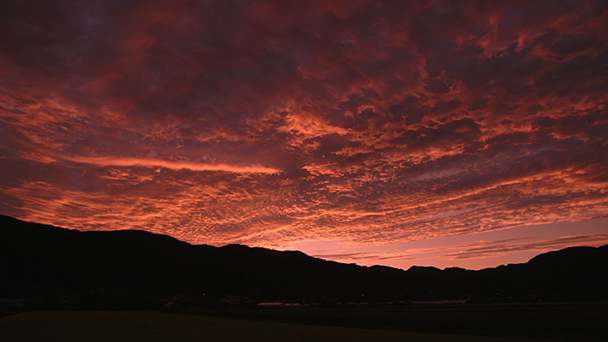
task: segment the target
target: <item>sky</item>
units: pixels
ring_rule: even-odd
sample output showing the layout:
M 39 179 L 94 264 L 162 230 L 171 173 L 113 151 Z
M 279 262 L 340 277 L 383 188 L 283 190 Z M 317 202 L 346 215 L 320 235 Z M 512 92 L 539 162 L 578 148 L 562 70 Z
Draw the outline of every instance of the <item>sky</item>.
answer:
M 608 245 L 608 1 L 329 1 L 178 1 L 69 1 L 23 0 L 0 2 L 0 213 L 21 219 L 85 231 L 135 229 L 164 234 L 195 244 L 225 245 L 234 243 L 284 250 L 299 250 L 320 258 L 364 265 L 460 267 L 475 269 L 525 261 L 542 252 L 578 245 Z

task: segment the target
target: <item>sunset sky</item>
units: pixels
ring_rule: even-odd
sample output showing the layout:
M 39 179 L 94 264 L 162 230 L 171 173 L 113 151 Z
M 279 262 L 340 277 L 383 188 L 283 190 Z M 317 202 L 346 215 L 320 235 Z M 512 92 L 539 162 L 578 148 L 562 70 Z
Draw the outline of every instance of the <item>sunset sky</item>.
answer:
M 20 219 L 82 230 L 138 229 L 165 234 L 195 244 L 224 245 L 234 243 L 284 250 L 296 249 L 321 258 L 363 265 L 381 264 L 408 269 L 411 265 L 456 266 L 474 269 L 524 261 L 540 253 L 576 245 L 608 245 L 608 1 L 283 1 L 110 1 L 70 1 L 22 0 L 0 2 L 0 213 Z

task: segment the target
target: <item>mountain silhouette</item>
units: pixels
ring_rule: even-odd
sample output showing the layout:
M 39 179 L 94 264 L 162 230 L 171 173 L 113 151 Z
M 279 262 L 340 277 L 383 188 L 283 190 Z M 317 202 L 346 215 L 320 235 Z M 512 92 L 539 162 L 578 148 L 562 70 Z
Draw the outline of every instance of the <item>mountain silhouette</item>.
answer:
M 51 300 L 72 296 L 82 298 L 93 293 L 120 293 L 129 298 L 158 298 L 175 294 L 186 294 L 211 300 L 233 295 L 246 297 L 261 301 L 283 300 L 317 302 L 355 301 L 362 302 L 468 299 L 475 302 L 557 301 L 594 301 L 607 300 L 608 279 L 605 274 L 608 264 L 608 247 L 574 247 L 537 256 L 525 264 L 514 264 L 476 271 L 453 268 L 442 270 L 431 267 L 413 267 L 406 271 L 382 266 L 367 267 L 322 260 L 297 251 L 279 251 L 235 245 L 216 247 L 205 245 L 192 245 L 167 236 L 134 230 L 85 232 L 26 222 L 0 215 L 0 298 L 28 298 L 40 300 Z

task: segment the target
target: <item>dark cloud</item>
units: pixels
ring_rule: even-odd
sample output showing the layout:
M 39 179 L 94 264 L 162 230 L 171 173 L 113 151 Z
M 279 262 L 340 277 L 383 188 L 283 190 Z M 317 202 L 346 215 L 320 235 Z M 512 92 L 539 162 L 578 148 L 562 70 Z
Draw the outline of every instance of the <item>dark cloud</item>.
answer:
M 469 111 L 473 111 L 482 110 L 486 108 L 487 108 L 487 103 L 491 100 L 488 98 L 478 98 L 473 101 L 468 109 Z
M 441 114 L 455 110 L 460 107 L 461 103 L 463 102 L 457 99 L 452 99 L 454 100 L 446 101 L 438 101 L 433 108 L 433 111 L 438 114 Z
M 559 55 L 569 55 L 573 53 L 577 52 L 589 47 L 595 40 L 593 36 L 581 35 L 573 36 L 565 34 L 557 40 L 550 45 L 550 50 L 555 53 Z
M 425 114 L 429 112 L 431 108 L 427 105 L 423 104 L 417 96 L 408 95 L 403 101 L 390 107 L 390 112 L 393 118 L 397 121 L 401 121 L 402 118 L 405 118 L 405 123 L 409 125 L 416 123 L 421 122 Z
M 430 79 L 426 81 L 426 85 L 425 89 L 430 92 L 436 94 L 445 94 L 449 92 L 450 92 L 450 88 L 447 84 L 440 80 Z

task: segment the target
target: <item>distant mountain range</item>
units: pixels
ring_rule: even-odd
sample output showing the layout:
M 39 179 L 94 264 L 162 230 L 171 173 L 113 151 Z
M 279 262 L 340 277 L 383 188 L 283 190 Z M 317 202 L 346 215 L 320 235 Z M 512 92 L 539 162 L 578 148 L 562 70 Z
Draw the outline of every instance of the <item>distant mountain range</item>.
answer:
M 123 298 L 165 298 L 177 294 L 188 295 L 206 301 L 216 301 L 230 295 L 246 298 L 251 302 L 282 300 L 296 302 L 334 303 L 339 301 L 360 302 L 400 302 L 466 299 L 476 302 L 562 301 L 608 301 L 608 247 L 575 247 L 539 255 L 525 264 L 514 264 L 476 271 L 453 268 L 442 270 L 431 267 L 413 267 L 406 271 L 382 266 L 366 267 L 323 260 L 292 251 L 279 251 L 235 245 L 220 247 L 188 244 L 167 236 L 140 231 L 83 232 L 21 221 L 0 214 L 0 298 L 27 298 L 41 302 L 59 302 L 63 300 L 98 295 L 120 294 Z

